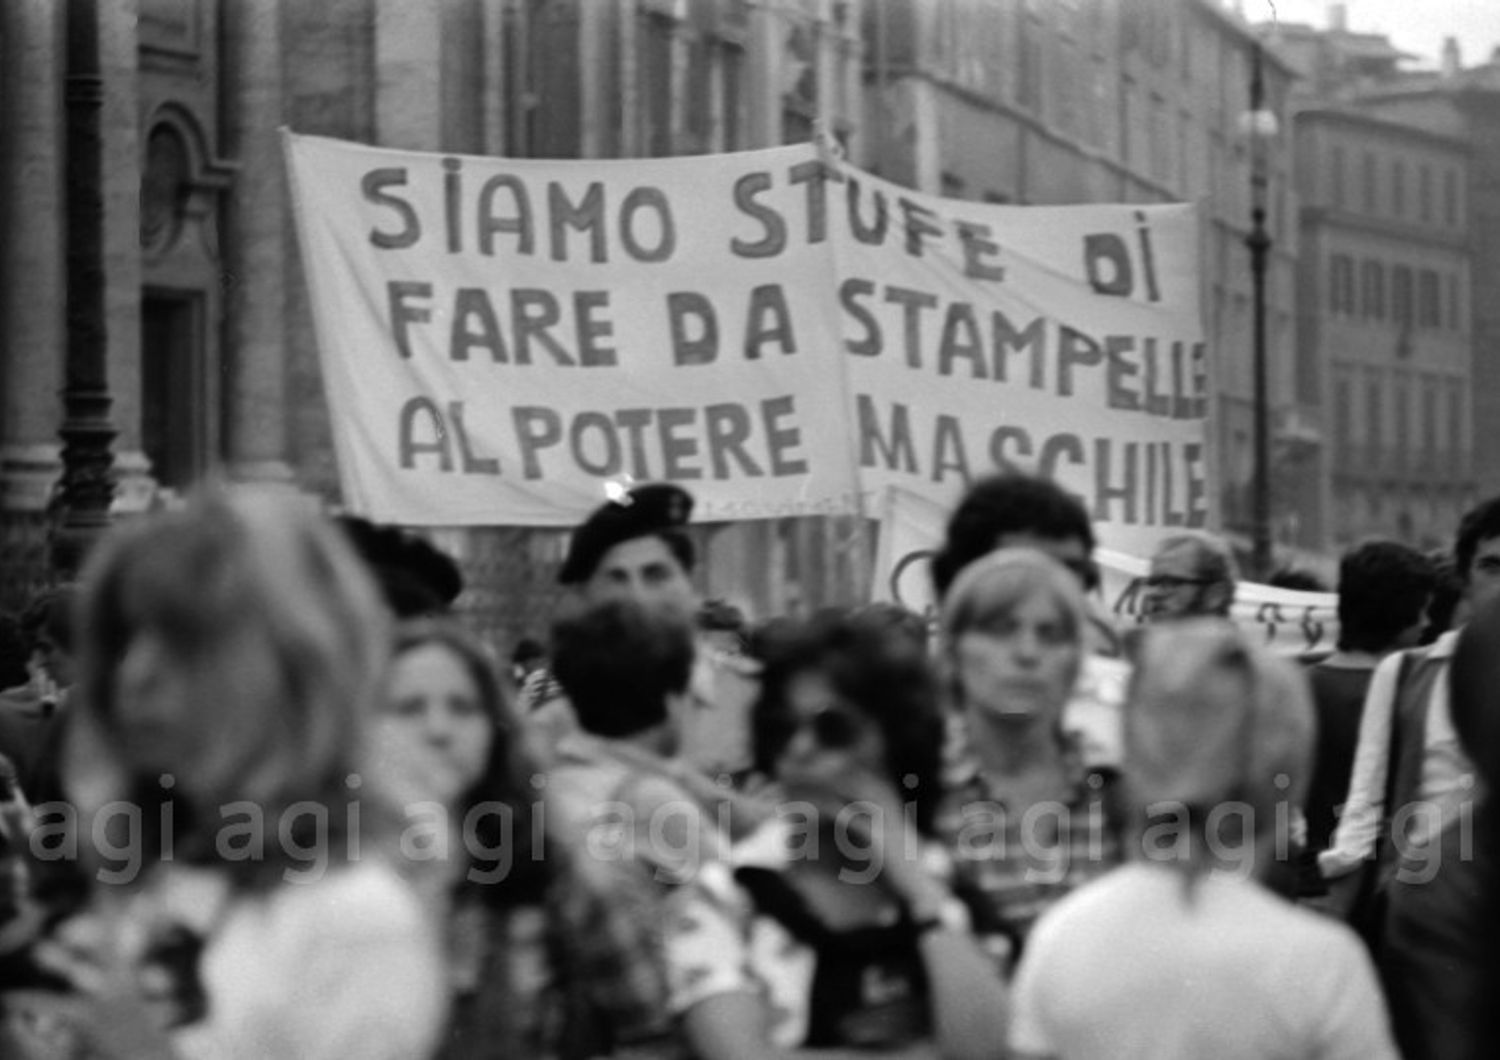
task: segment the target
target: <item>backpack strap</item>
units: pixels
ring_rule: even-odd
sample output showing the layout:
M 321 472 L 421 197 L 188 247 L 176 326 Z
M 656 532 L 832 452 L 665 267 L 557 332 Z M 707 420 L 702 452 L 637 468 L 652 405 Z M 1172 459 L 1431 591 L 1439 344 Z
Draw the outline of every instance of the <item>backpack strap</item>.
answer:
M 1391 703 L 1391 720 L 1387 751 L 1387 765 L 1384 786 L 1380 828 L 1376 836 L 1373 857 L 1377 870 L 1388 859 L 1391 842 L 1391 823 L 1396 811 L 1394 804 L 1397 794 L 1400 765 L 1405 742 L 1412 735 L 1404 732 L 1402 703 L 1412 675 L 1420 664 L 1430 657 L 1430 646 L 1401 652 L 1397 679 Z
M 1427 650 L 1410 650 L 1401 653 L 1397 680 L 1392 700 L 1391 724 L 1388 742 L 1387 767 L 1384 788 L 1384 813 L 1390 815 L 1396 792 L 1396 776 L 1403 742 L 1401 702 L 1418 656 L 1425 661 Z

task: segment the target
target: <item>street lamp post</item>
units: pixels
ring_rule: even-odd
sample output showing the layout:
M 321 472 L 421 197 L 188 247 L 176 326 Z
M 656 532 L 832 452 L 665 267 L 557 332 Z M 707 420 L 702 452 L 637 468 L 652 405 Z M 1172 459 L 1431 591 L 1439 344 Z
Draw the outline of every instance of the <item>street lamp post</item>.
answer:
M 1271 466 L 1270 412 L 1266 326 L 1266 282 L 1268 261 L 1272 240 L 1266 226 L 1267 142 L 1277 131 L 1275 113 L 1265 108 L 1262 46 L 1258 40 L 1253 47 L 1248 124 L 1251 156 L 1251 229 L 1245 241 L 1250 253 L 1253 296 L 1254 444 L 1252 482 L 1252 560 L 1255 576 L 1263 580 L 1271 576 L 1273 565 L 1270 470 Z
M 108 526 L 113 487 L 110 445 L 115 433 L 109 421 L 111 397 L 107 381 L 105 291 L 103 260 L 104 217 L 101 116 L 103 97 L 97 0 L 70 0 L 67 10 L 67 71 L 65 93 L 67 130 L 66 238 L 68 283 L 66 301 L 67 335 L 63 396 L 64 418 L 60 429 L 63 471 L 54 511 L 51 562 L 55 576 L 64 581 L 75 576 L 88 550 Z

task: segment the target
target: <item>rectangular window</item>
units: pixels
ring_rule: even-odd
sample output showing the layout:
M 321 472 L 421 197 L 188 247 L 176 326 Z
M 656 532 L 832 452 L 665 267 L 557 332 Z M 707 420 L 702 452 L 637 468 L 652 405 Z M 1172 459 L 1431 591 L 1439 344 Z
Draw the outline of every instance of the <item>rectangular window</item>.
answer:
M 673 87 L 675 22 L 671 17 L 650 13 L 641 16 L 640 26 L 644 39 L 641 46 L 646 128 L 645 140 L 647 152 L 654 157 L 666 157 L 674 154 L 675 144 L 673 121 Z
M 1177 114 L 1177 142 L 1174 156 L 1177 168 L 1175 178 L 1175 186 L 1181 190 L 1195 185 L 1195 164 L 1201 160 L 1201 153 L 1193 149 L 1194 129 L 1192 116 L 1190 112 L 1183 110 Z
M 1430 166 L 1423 164 L 1419 172 L 1418 206 L 1420 220 L 1425 222 L 1432 220 L 1432 174 Z
M 1377 162 L 1374 153 L 1367 150 L 1363 156 L 1363 208 L 1366 213 L 1373 214 L 1378 212 Z
M 1438 444 L 1438 383 L 1436 379 L 1424 379 L 1423 384 L 1421 418 L 1422 451 L 1428 466 L 1435 466 Z
M 1136 84 L 1131 77 L 1127 76 L 1122 79 L 1120 94 L 1120 124 L 1119 156 L 1128 165 L 1139 165 L 1140 139 L 1136 132 L 1139 119 L 1140 104 L 1137 98 Z
M 1151 60 L 1156 67 L 1167 67 L 1172 63 L 1174 38 L 1172 16 L 1172 12 L 1163 4 L 1152 11 L 1152 37 Z
M 1408 380 L 1403 372 L 1395 377 L 1393 389 L 1394 421 L 1394 438 L 1393 442 L 1398 461 L 1409 454 L 1412 440 L 1408 394 Z
M 1346 153 L 1344 147 L 1335 145 L 1332 149 L 1330 156 L 1330 204 L 1336 208 L 1343 208 L 1346 204 L 1345 200 L 1346 180 Z
M 1150 99 L 1149 122 L 1148 130 L 1149 170 L 1154 179 L 1165 182 L 1171 179 L 1172 168 L 1170 126 L 1168 115 L 1169 111 L 1163 98 L 1153 93 Z
M 1341 373 L 1335 382 L 1334 421 L 1334 433 L 1337 457 L 1341 463 L 1348 463 L 1350 459 L 1350 448 L 1352 444 L 1352 385 L 1349 378 Z
M 1333 254 L 1330 259 L 1329 282 L 1329 310 L 1332 315 L 1352 315 L 1355 310 L 1353 268 L 1352 258 L 1345 254 Z
M 1179 43 L 1178 52 L 1182 81 L 1191 83 L 1194 66 L 1193 57 L 1193 37 L 1194 20 L 1190 13 L 1186 13 L 1179 21 Z
M 1385 276 L 1382 264 L 1377 261 L 1366 260 L 1362 264 L 1362 310 L 1363 316 L 1370 319 L 1381 320 L 1385 318 Z
M 1372 372 L 1367 379 L 1366 390 L 1365 441 L 1374 450 L 1380 450 L 1384 443 L 1384 429 L 1383 398 L 1379 378 Z M 1379 454 L 1373 454 L 1374 459 L 1380 459 Z
M 1393 163 L 1392 174 L 1392 212 L 1397 218 L 1405 215 L 1405 181 L 1406 173 L 1404 160 L 1397 160 Z
M 1035 109 L 1040 108 L 1041 60 L 1039 38 L 1031 13 L 1017 10 L 1015 14 L 1018 30 L 1015 39 L 1016 99 L 1019 106 Z
M 1053 88 L 1052 97 L 1055 102 L 1055 119 L 1058 130 L 1068 137 L 1079 137 L 1082 125 L 1080 113 L 1079 95 L 1082 89 L 1083 66 L 1077 43 L 1071 39 L 1058 40 L 1054 55 Z
M 725 42 L 722 47 L 720 65 L 722 92 L 722 135 L 723 151 L 741 150 L 747 148 L 748 120 L 745 110 L 748 100 L 742 89 L 745 66 L 745 48 L 740 42 Z
M 1443 185 L 1444 215 L 1447 226 L 1454 227 L 1458 226 L 1458 198 L 1457 173 L 1451 169 L 1447 169 L 1444 174 Z
M 1447 304 L 1447 325 L 1450 330 L 1460 330 L 1459 290 L 1458 277 L 1454 273 L 1449 273 L 1444 276 L 1446 286 Z
M 1413 325 L 1413 286 L 1412 273 L 1409 267 L 1399 265 L 1394 267 L 1392 274 L 1391 302 L 1392 306 L 1392 319 L 1403 328 Z
M 1468 447 L 1465 443 L 1465 427 L 1464 406 L 1465 387 L 1462 380 L 1449 380 L 1447 396 L 1448 412 L 1447 418 L 1448 432 L 1448 443 L 1450 458 L 1456 463 L 1460 463 L 1466 458 Z
M 1440 280 L 1436 271 L 1423 269 L 1419 274 L 1418 303 L 1418 324 L 1423 327 L 1440 327 L 1442 322 L 1441 317 Z
M 681 148 L 694 153 L 704 153 L 716 150 L 712 139 L 716 127 L 722 124 L 722 119 L 716 112 L 718 101 L 715 80 L 716 42 L 708 35 L 696 34 L 687 39 L 687 48 L 684 127 Z
M 1087 93 L 1082 106 L 1085 139 L 1088 144 L 1109 151 L 1116 141 L 1118 113 L 1112 113 L 1109 68 L 1105 59 L 1096 55 L 1089 60 L 1087 71 L 1088 82 Z

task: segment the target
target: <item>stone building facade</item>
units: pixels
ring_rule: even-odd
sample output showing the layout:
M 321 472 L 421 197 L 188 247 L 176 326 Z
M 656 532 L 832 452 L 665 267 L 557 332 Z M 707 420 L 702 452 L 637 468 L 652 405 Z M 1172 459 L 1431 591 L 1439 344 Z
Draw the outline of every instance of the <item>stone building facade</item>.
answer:
M 1437 71 L 1407 72 L 1401 66 L 1409 58 L 1381 35 L 1349 31 L 1342 4 L 1334 4 L 1326 31 L 1296 24 L 1267 28 L 1297 72 L 1299 181 L 1310 201 L 1303 220 L 1309 239 L 1344 243 L 1340 255 L 1357 260 L 1353 292 L 1339 293 L 1336 312 L 1328 299 L 1333 264 L 1325 257 L 1302 262 L 1301 355 L 1309 365 L 1308 384 L 1323 382 L 1323 427 L 1335 441 L 1330 488 L 1340 511 L 1332 535 L 1338 545 L 1370 532 L 1448 543 L 1459 511 L 1479 497 L 1500 494 L 1500 437 L 1485 427 L 1500 421 L 1500 307 L 1484 294 L 1500 285 L 1500 52 L 1466 69 L 1459 39 L 1448 37 Z M 1395 274 L 1380 267 L 1399 263 L 1415 275 L 1410 325 L 1392 315 Z M 1366 310 L 1366 276 L 1373 291 L 1386 281 L 1385 299 Z M 1345 407 L 1339 386 L 1351 392 Z
M 1308 407 L 1321 408 L 1321 425 L 1329 442 L 1334 545 L 1343 548 L 1371 536 L 1393 537 L 1426 547 L 1444 546 L 1475 494 L 1470 259 L 1471 230 L 1467 182 L 1470 154 L 1464 141 L 1340 108 L 1308 108 L 1296 117 L 1296 152 L 1302 215 L 1298 381 Z
M 118 516 L 169 503 L 203 478 L 280 483 L 336 505 L 338 486 L 307 298 L 291 228 L 278 128 L 409 149 L 565 158 L 663 155 L 733 150 L 806 138 L 819 120 L 851 143 L 858 133 L 861 4 L 841 0 L 623 0 L 589 3 L 536 0 L 72 0 L 7 0 L 0 8 L 0 195 L 7 235 L 0 251 L 0 604 L 13 609 L 47 580 L 48 507 L 60 470 L 58 435 L 66 343 L 65 158 L 69 19 L 97 19 L 103 89 L 105 330 Z M 714 579 L 705 592 L 734 596 L 764 612 L 856 595 L 849 527 L 764 525 L 699 530 Z M 552 579 L 564 542 L 556 532 L 432 530 L 463 561 L 470 574 L 465 606 L 503 639 L 541 631 L 556 594 Z
M 1211 436 L 1226 528 L 1247 529 L 1251 447 L 1250 145 L 1240 132 L 1257 35 L 1219 0 L 449 0 L 4 0 L 0 15 L 0 299 L 0 606 L 14 606 L 46 576 L 47 504 L 57 477 L 67 275 L 63 198 L 68 19 L 98 18 L 104 79 L 106 332 L 120 514 L 166 503 L 203 477 L 279 483 L 336 504 L 337 481 L 305 287 L 291 231 L 278 127 L 400 148 L 536 157 L 652 156 L 752 148 L 806 139 L 819 124 L 841 139 L 855 163 L 927 192 L 1011 203 L 1196 200 L 1203 205 L 1204 321 L 1217 367 Z M 696 529 L 706 556 L 703 590 L 763 615 L 860 599 L 868 588 L 871 528 L 856 520 L 794 520 Z M 1272 401 L 1290 495 L 1280 498 L 1279 540 L 1312 548 L 1326 535 L 1321 492 L 1295 493 L 1297 482 L 1321 480 L 1322 438 L 1303 429 L 1293 355 L 1297 204 L 1286 134 L 1269 151 L 1268 207 L 1273 244 L 1269 304 Z M 468 609 L 506 638 L 542 631 L 563 541 L 556 532 L 432 530 L 470 569 Z M 1271 53 L 1265 61 L 1268 104 L 1285 117 L 1290 69 Z
M 1500 288 L 1500 57 L 1499 53 L 1480 65 L 1464 69 L 1456 61 L 1442 73 L 1404 79 L 1362 92 L 1355 102 L 1361 111 L 1386 120 L 1451 136 L 1468 144 L 1469 164 L 1461 182 L 1467 205 L 1467 230 L 1470 242 L 1472 291 L 1473 477 L 1480 497 L 1500 494 L 1500 433 L 1493 426 L 1500 423 L 1500 302 L 1492 294 Z
M 1092 0 L 992 0 L 983 4 L 897 0 L 877 6 L 870 34 L 871 134 L 865 140 L 872 168 L 929 192 L 984 201 L 1026 204 L 1195 201 L 1202 207 L 1203 319 L 1215 373 L 1209 440 L 1219 483 L 1218 508 L 1225 529 L 1248 546 L 1253 448 L 1252 293 L 1247 236 L 1251 221 L 1251 142 L 1243 130 L 1257 36 L 1246 23 L 1214 0 L 1133 0 L 1128 5 Z M 1279 477 L 1292 483 L 1315 472 L 1318 440 L 1296 435 L 1294 364 L 1294 265 L 1298 246 L 1289 139 L 1284 132 L 1267 145 L 1267 208 L 1271 248 L 1267 289 L 1267 338 L 1274 431 L 1305 443 L 1300 450 L 1281 445 L 1284 463 Z M 1321 494 L 1314 490 L 1281 495 L 1274 536 L 1282 546 L 1318 548 L 1322 537 Z M 1291 71 L 1272 50 L 1264 51 L 1265 103 L 1286 131 Z

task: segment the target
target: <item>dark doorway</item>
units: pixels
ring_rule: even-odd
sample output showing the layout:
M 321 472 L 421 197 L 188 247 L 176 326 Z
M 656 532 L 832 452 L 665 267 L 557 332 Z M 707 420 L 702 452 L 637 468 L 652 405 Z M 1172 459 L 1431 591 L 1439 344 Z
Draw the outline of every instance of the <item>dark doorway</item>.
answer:
M 142 306 L 142 374 L 141 435 L 143 448 L 152 465 L 152 474 L 159 485 L 182 492 L 201 477 L 207 466 L 209 405 L 205 389 L 202 297 L 199 293 L 147 289 Z

